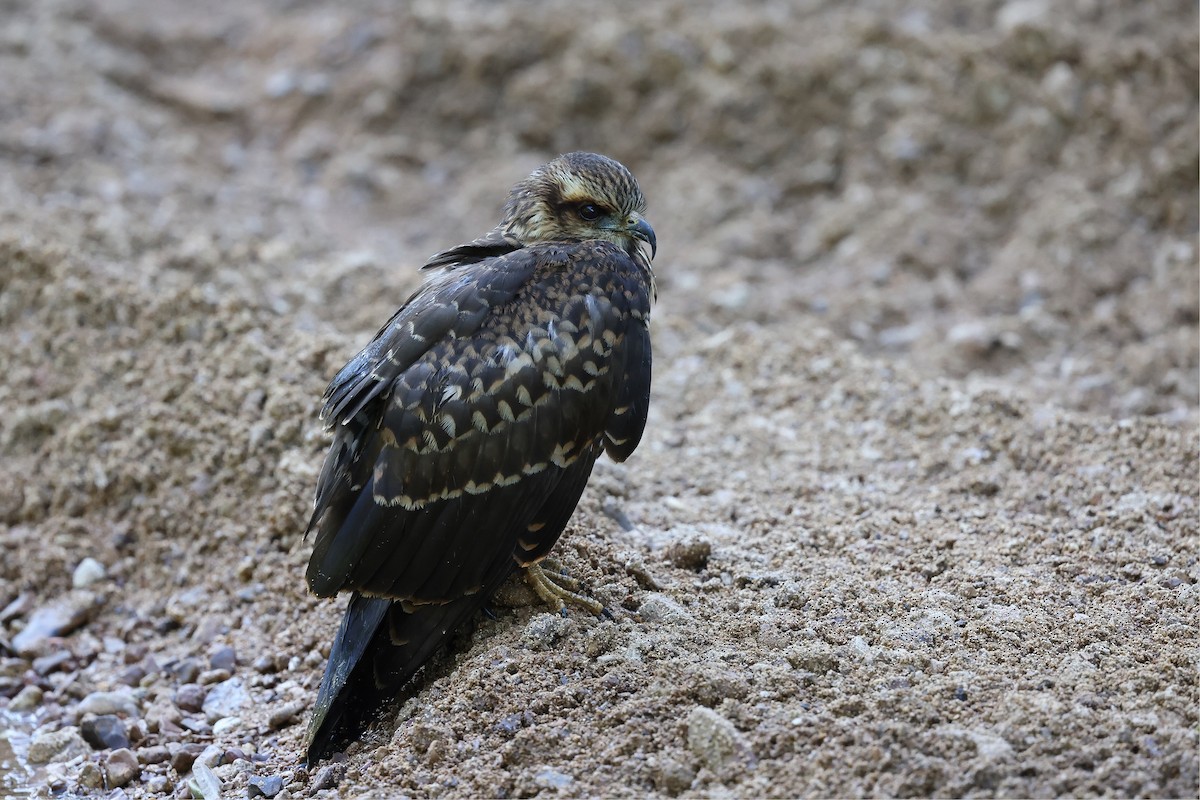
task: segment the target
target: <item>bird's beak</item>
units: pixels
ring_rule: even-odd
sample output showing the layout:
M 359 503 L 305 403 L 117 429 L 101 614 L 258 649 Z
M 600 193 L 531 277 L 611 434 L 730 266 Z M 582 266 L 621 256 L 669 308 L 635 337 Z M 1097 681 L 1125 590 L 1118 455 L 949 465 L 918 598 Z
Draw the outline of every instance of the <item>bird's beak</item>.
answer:
M 649 244 L 652 251 L 652 260 L 656 254 L 656 236 L 654 231 L 650 224 L 639 215 L 634 214 L 631 218 L 631 224 L 628 230 L 633 237 Z

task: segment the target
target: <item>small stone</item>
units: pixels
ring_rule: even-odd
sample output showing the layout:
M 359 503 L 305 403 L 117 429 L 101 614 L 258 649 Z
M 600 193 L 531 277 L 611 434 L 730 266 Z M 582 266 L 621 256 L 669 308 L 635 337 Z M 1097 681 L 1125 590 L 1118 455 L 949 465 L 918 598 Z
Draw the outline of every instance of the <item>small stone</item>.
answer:
M 100 750 L 108 749 L 115 750 L 129 747 L 130 742 L 123 724 L 119 718 L 114 715 L 103 715 L 86 719 L 80 725 L 81 733 L 85 741 L 95 749 Z
M 148 733 L 162 733 L 179 732 L 182 719 L 182 713 L 167 697 L 159 697 L 151 702 L 145 713 Z
M 240 678 L 231 678 L 214 685 L 209 691 L 203 703 L 202 708 L 210 723 L 223 717 L 234 716 L 250 702 L 249 694 Z
M 172 791 L 173 787 L 168 777 L 160 775 L 151 777 L 145 781 L 144 786 L 148 795 L 165 795 Z
M 168 748 L 163 745 L 155 745 L 153 746 L 141 748 L 137 753 L 139 762 L 145 765 L 157 764 L 165 762 L 171 757 Z
M 99 765 L 93 762 L 89 761 L 83 764 L 77 777 L 77 781 L 80 786 L 86 789 L 93 790 L 100 789 L 104 783 L 104 777 Z
M 1023 28 L 1033 28 L 1043 26 L 1049 11 L 1048 3 L 1043 0 L 1012 0 L 1001 8 L 996 16 L 997 27 L 1006 32 L 1010 32 Z
M 98 609 L 99 601 L 94 593 L 82 590 L 74 590 L 63 596 L 34 611 L 23 629 L 12 638 L 12 645 L 19 655 L 29 658 L 38 655 L 46 645 L 48 639 L 66 635 L 87 623 Z
M 268 655 L 264 655 L 256 658 L 252 665 L 253 669 L 261 674 L 272 674 L 279 671 L 279 663 L 277 659 Z
M 209 737 L 212 733 L 211 725 L 203 718 L 189 718 L 181 720 L 181 727 L 201 737 Z
M 210 655 L 210 668 L 214 670 L 225 670 L 231 673 L 236 669 L 237 659 L 235 649 L 227 646 L 218 649 Z
M 171 667 L 171 671 L 181 683 L 195 683 L 200 673 L 201 669 L 200 664 L 194 659 L 188 658 L 180 661 Z
M 75 708 L 75 714 L 77 718 L 81 717 L 86 714 L 107 715 L 112 714 L 122 714 L 126 716 L 135 718 L 140 716 L 140 710 L 134 697 L 126 690 L 100 691 L 94 692 L 85 697 Z
M 231 671 L 223 669 L 209 669 L 201 672 L 196 681 L 202 685 L 210 685 L 228 680 L 231 676 Z
M 341 779 L 345 768 L 345 764 L 327 764 L 319 769 L 312 779 L 309 788 L 309 792 L 310 796 L 322 790 L 336 788 Z
M 251 798 L 260 796 L 268 798 L 273 798 L 281 791 L 283 784 L 281 776 L 272 776 L 262 777 L 251 775 L 248 780 L 247 791 L 247 796 Z
M 23 616 L 29 612 L 33 605 L 34 595 L 30 593 L 22 593 L 0 611 L 0 624 L 6 624 L 11 620 Z
M 542 613 L 533 617 L 526 626 L 521 638 L 523 644 L 531 650 L 539 651 L 551 648 L 564 638 L 574 627 L 573 621 L 558 614 Z
M 130 750 L 124 748 L 113 751 L 106 760 L 105 765 L 109 788 L 119 788 L 125 786 L 140 774 L 141 770 L 137 759 Z
M 748 744 L 743 736 L 730 721 L 711 709 L 704 707 L 697 707 L 690 714 L 687 724 L 687 747 L 698 758 L 702 765 L 719 774 L 725 766 L 737 760 L 742 760 L 752 764 L 754 759 Z
M 674 542 L 667 547 L 665 555 L 670 563 L 677 567 L 697 572 L 703 571 L 706 567 L 711 556 L 712 548 L 711 543 L 703 539 L 689 538 L 681 541 Z
M 873 649 L 864 637 L 860 636 L 855 636 L 850 641 L 848 650 L 852 654 L 863 661 L 869 664 L 874 662 L 875 658 Z
M 192 791 L 193 796 L 201 797 L 205 800 L 221 800 L 221 782 L 210 767 L 198 760 L 193 766 L 193 781 L 189 782 L 189 787 Z
M 988 322 L 981 320 L 968 320 L 952 326 L 946 335 L 947 342 L 964 357 L 977 358 L 985 357 L 999 346 L 999 335 Z
M 184 775 L 191 771 L 194 763 L 204 749 L 203 745 L 196 743 L 189 743 L 181 746 L 171 755 L 170 762 L 172 767 L 178 775 Z
M 791 666 L 798 670 L 820 675 L 839 669 L 839 661 L 831 646 L 822 642 L 818 641 L 812 643 L 794 645 L 786 650 L 785 656 Z
M 643 619 L 649 622 L 665 622 L 683 625 L 688 625 L 694 623 L 694 617 L 678 603 L 664 594 L 651 592 L 647 594 L 637 610 Z
M 147 675 L 147 671 L 140 665 L 136 664 L 128 667 L 119 674 L 118 678 L 118 682 L 131 687 L 140 685 L 142 681 Z
M 42 690 L 38 687 L 34 685 L 28 685 L 23 688 L 13 697 L 8 706 L 9 711 L 20 713 L 31 711 L 38 707 L 41 703 L 44 695 Z
M 210 768 L 220 766 L 223 762 L 225 749 L 217 745 L 207 745 L 202 751 L 196 759 L 196 763 L 201 764 Z M 192 768 L 195 769 L 195 764 Z
M 272 730 L 278 730 L 295 724 L 304 708 L 302 703 L 294 702 L 296 703 L 290 703 L 278 709 L 272 713 L 269 719 L 269 725 Z
M 214 736 L 221 736 L 227 733 L 237 730 L 242 724 L 242 718 L 235 716 L 221 718 L 212 724 L 212 732 Z
M 77 589 L 83 589 L 106 578 L 106 570 L 103 564 L 91 557 L 87 557 L 79 562 L 72 574 L 72 586 Z
M 566 789 L 572 785 L 574 780 L 572 776 L 563 773 L 548 767 L 542 769 L 534 776 L 534 783 L 543 788 L 562 789 Z
M 40 764 L 67 761 L 77 756 L 89 753 L 90 749 L 81 736 L 78 727 L 68 726 L 59 730 L 34 736 L 31 741 L 27 756 L 29 763 Z
M 67 649 L 61 649 L 34 659 L 32 663 L 32 667 L 37 674 L 44 677 L 52 673 L 66 668 L 72 661 L 72 654 Z
M 174 694 L 174 703 L 180 710 L 191 712 L 199 712 L 202 708 L 208 693 L 203 687 L 194 683 L 187 683 L 179 687 Z
M 675 758 L 668 756 L 662 756 L 659 760 L 657 769 L 654 774 L 653 778 L 656 788 L 671 796 L 676 796 L 690 788 L 696 776 L 695 770 L 690 766 Z
M 191 637 L 194 641 L 202 643 L 208 643 L 220 635 L 228 630 L 227 625 L 223 618 L 217 615 L 211 615 L 202 619 L 195 629 Z

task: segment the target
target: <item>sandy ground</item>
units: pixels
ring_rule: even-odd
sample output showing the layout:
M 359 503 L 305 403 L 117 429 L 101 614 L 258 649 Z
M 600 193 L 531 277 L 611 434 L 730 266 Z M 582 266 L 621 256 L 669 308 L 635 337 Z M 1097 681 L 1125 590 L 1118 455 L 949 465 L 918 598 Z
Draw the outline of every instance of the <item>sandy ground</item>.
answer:
M 0 0 L 0 722 L 0 795 L 170 796 L 258 791 L 283 797 L 1002 795 L 1198 795 L 1198 393 L 1197 12 L 1186 2 L 831 2 L 609 4 L 441 2 L 388 3 Z M 309 771 L 299 765 L 301 733 L 343 604 L 305 595 L 303 529 L 326 440 L 315 419 L 324 385 L 417 283 L 423 258 L 490 228 L 508 185 L 557 152 L 583 147 L 619 157 L 640 177 L 659 238 L 654 394 L 646 440 L 627 465 L 601 464 L 557 553 L 615 618 L 557 617 L 509 591 L 342 761 Z

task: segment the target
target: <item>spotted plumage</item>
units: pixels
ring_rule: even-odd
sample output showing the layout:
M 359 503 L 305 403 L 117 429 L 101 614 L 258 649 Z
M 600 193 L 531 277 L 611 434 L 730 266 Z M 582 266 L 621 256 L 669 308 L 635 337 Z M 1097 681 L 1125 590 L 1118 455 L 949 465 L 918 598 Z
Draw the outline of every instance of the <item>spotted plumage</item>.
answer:
M 327 391 L 322 417 L 336 434 L 318 482 L 311 531 L 317 535 L 307 574 L 309 588 L 320 597 L 350 591 L 349 606 L 335 640 L 309 729 L 308 760 L 317 761 L 360 732 L 372 713 L 410 679 L 455 629 L 477 611 L 505 578 L 522 567 L 535 571 L 565 528 L 601 452 L 621 462 L 636 449 L 645 424 L 650 384 L 649 310 L 656 290 L 644 244 L 657 247 L 653 231 L 642 217 L 646 200 L 629 170 L 609 158 L 589 153 L 570 153 L 543 166 L 511 190 L 500 224 L 483 237 L 435 255 L 424 265 L 432 277 L 334 378 Z

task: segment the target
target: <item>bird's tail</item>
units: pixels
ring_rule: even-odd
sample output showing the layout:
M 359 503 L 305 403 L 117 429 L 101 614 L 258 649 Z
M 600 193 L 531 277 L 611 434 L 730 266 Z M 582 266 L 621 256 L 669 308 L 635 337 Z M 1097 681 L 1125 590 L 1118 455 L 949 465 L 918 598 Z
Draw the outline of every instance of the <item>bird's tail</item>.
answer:
M 453 602 L 404 608 L 401 603 L 384 598 L 367 597 L 355 592 L 352 596 L 332 646 L 307 733 L 306 761 L 311 765 L 337 752 L 344 744 L 357 738 L 372 720 L 416 673 L 462 622 L 481 606 L 484 597 L 465 597 Z

